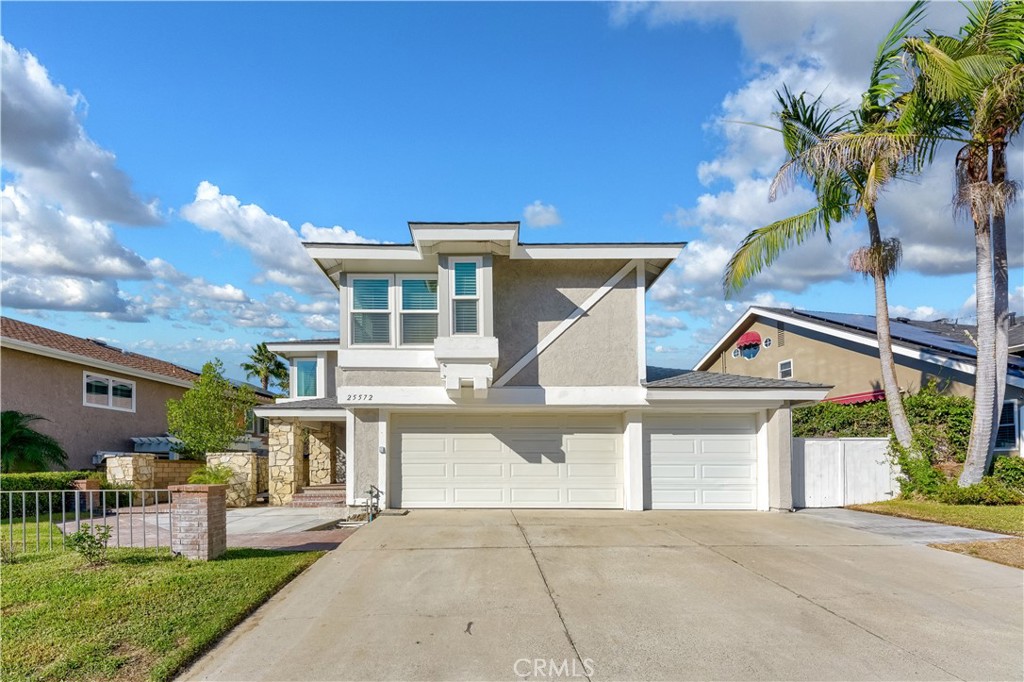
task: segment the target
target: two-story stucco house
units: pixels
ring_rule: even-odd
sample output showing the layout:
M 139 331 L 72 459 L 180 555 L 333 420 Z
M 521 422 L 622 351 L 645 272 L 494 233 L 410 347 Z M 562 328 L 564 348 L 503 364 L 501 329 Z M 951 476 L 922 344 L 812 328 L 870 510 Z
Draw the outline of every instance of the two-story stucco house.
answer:
M 412 243 L 399 245 L 305 244 L 309 255 L 340 292 L 340 338 L 267 344 L 291 362 L 291 397 L 256 411 L 270 421 L 271 502 L 284 505 L 307 484 L 345 483 L 348 504 L 360 504 L 372 485 L 381 489 L 385 507 L 533 507 L 647 509 L 790 509 L 790 406 L 823 398 L 829 387 L 806 383 L 647 367 L 645 353 L 645 293 L 682 250 L 684 244 L 522 244 L 517 223 L 511 222 L 462 224 L 410 223 Z M 308 466 L 302 455 L 302 432 L 308 435 Z M 343 453 L 344 476 L 335 464 L 335 453 Z

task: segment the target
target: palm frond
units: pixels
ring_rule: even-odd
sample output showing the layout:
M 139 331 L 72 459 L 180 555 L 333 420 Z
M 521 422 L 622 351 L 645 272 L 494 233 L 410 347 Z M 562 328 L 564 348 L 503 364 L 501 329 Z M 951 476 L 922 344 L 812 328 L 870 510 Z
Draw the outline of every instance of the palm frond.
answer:
M 806 212 L 777 221 L 752 231 L 743 240 L 730 259 L 723 277 L 723 286 L 727 296 L 739 291 L 756 275 L 775 261 L 784 250 L 801 243 L 818 231 L 823 229 L 828 235 L 829 227 L 823 220 L 821 207 L 816 206 Z
M 897 270 L 902 258 L 902 246 L 900 240 L 896 238 L 889 238 L 876 245 L 859 248 L 852 252 L 849 259 L 849 265 L 852 270 L 862 274 L 866 277 L 889 279 Z
M 892 27 L 879 46 L 872 65 L 868 88 L 863 97 L 862 113 L 866 114 L 870 111 L 881 112 L 885 103 L 891 100 L 901 79 L 900 68 L 904 42 L 912 28 L 921 20 L 925 13 L 926 5 L 925 0 L 917 0 L 908 10 Z M 865 118 L 872 118 L 869 114 Z

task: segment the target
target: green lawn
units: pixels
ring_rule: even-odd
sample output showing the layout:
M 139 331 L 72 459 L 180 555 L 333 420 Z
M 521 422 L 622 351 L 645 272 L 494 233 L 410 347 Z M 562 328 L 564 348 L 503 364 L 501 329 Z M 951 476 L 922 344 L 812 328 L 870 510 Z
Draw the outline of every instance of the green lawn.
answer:
M 248 549 L 232 549 L 215 561 L 201 562 L 172 557 L 168 550 L 110 549 L 111 562 L 102 568 L 91 568 L 74 552 L 47 552 L 18 555 L 15 563 L 3 565 L 0 598 L 0 635 L 4 644 L 0 675 L 3 680 L 120 680 L 169 679 L 323 553 L 319 552 L 290 553 Z
M 47 515 L 40 515 L 38 524 L 32 516 L 23 524 L 20 518 L 14 519 L 13 523 L 8 519 L 0 520 L 0 544 L 6 552 L 12 549 L 16 555 L 25 552 L 48 551 L 52 549 L 59 552 L 62 548 L 63 536 L 57 527 L 50 524 Z M 54 522 L 62 522 L 61 514 L 57 513 L 52 516 Z M 74 514 L 68 514 L 68 521 L 74 521 Z M 90 519 L 86 517 L 83 522 L 88 523 Z
M 950 505 L 931 501 L 889 500 L 889 501 L 860 505 L 854 505 L 849 508 L 858 510 L 935 522 L 1001 533 L 1024 536 L 1024 506 L 1011 505 L 999 506 L 975 505 Z

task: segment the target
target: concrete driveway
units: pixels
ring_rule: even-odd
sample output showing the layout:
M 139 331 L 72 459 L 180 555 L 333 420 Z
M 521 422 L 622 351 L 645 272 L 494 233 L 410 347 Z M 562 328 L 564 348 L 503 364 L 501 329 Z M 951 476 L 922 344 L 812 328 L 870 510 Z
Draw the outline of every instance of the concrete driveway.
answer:
M 1024 676 L 1022 571 L 798 514 L 685 512 L 471 511 L 415 511 L 404 517 L 382 517 L 359 531 L 255 613 L 183 676 L 189 680 L 486 680 L 576 678 L 607 680 L 745 679 L 778 680 L 942 679 L 1019 680 Z

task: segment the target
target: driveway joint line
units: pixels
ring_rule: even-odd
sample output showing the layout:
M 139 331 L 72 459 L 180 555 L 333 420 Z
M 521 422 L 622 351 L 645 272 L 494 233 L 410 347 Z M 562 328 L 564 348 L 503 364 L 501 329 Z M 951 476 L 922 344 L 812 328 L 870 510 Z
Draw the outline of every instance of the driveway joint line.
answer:
M 749 572 L 785 590 L 800 599 L 840 619 L 911 657 L 922 661 L 940 670 L 955 679 L 963 681 L 963 678 L 951 672 L 934 662 L 925 659 L 855 621 L 833 610 L 809 597 L 794 590 L 782 583 L 771 578 L 716 550 L 714 546 L 704 545 L 709 550 Z
M 566 637 L 573 651 L 584 670 L 584 676 L 588 682 L 592 682 L 590 675 L 586 674 L 586 667 L 583 663 L 583 659 L 571 635 L 559 606 L 553 595 L 551 587 L 535 553 L 534 549 L 528 538 L 524 528 L 519 522 L 514 511 L 511 511 L 511 515 L 524 539 L 537 568 L 551 602 L 558 618 L 561 624 Z

